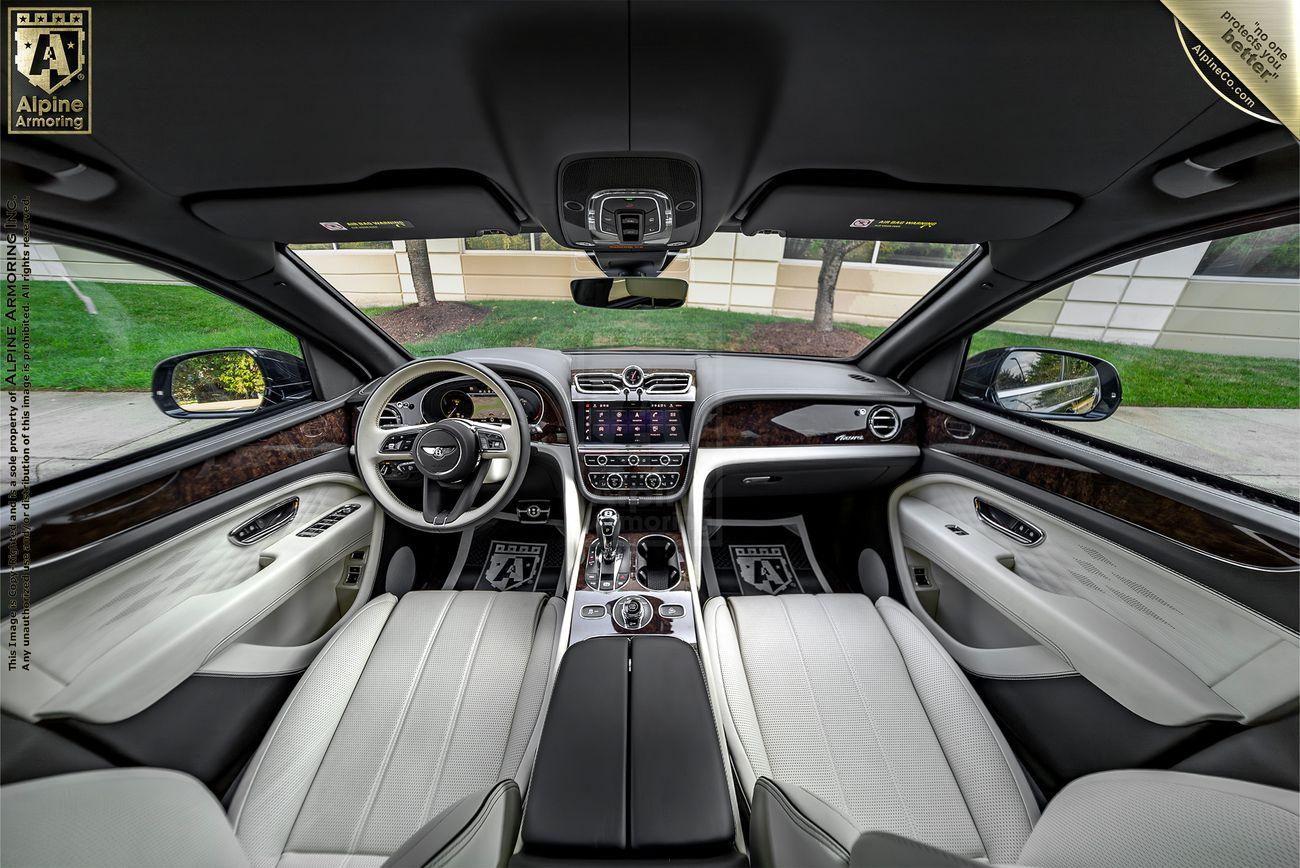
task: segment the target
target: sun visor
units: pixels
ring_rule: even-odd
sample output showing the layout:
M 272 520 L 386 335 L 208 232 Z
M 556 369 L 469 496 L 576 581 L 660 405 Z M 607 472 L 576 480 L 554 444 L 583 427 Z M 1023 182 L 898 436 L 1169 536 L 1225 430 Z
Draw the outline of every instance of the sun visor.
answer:
M 778 180 L 765 191 L 741 222 L 744 234 L 779 231 L 788 237 L 922 241 L 969 243 L 1027 237 L 1039 233 L 1069 215 L 1074 205 L 1064 198 L 1043 195 L 929 187 L 898 187 L 802 179 L 786 182 Z
M 308 192 L 291 190 L 244 196 L 224 196 L 191 202 L 192 213 L 218 230 L 234 237 L 290 243 L 326 242 L 339 243 L 418 238 L 472 237 L 487 229 L 516 235 L 520 229 L 520 222 L 487 182 L 460 180 L 449 183 L 427 183 L 380 188 L 331 188 Z

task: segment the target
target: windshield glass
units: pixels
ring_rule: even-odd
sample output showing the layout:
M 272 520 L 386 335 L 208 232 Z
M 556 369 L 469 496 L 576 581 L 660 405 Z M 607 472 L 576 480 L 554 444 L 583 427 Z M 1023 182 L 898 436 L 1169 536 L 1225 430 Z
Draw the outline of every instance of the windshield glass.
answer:
M 669 310 L 621 310 L 580 307 L 571 301 L 569 281 L 602 274 L 583 252 L 565 249 L 544 233 L 427 240 L 427 264 L 412 241 L 292 245 L 303 259 L 415 355 L 439 355 L 471 348 L 529 346 L 557 349 L 622 348 L 747 352 L 844 358 L 858 355 L 870 340 L 910 308 L 974 249 L 974 245 L 917 242 L 808 239 L 716 233 L 703 245 L 679 253 L 662 275 L 689 281 L 686 306 Z

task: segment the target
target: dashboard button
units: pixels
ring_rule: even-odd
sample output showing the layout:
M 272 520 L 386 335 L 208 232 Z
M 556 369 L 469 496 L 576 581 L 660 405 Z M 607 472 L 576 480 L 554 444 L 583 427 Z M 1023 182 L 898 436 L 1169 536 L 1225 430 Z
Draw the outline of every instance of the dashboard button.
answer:
M 622 474 L 616 473 L 610 473 L 606 480 L 606 486 L 611 489 L 621 489 L 624 485 L 624 478 Z

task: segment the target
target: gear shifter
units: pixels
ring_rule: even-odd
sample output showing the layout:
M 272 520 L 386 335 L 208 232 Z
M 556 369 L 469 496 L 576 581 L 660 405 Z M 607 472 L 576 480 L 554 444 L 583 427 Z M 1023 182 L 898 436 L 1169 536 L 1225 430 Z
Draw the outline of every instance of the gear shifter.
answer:
M 599 534 L 599 540 L 601 559 L 607 563 L 613 562 L 616 556 L 621 520 L 618 511 L 608 507 L 603 509 L 598 513 L 596 521 Z

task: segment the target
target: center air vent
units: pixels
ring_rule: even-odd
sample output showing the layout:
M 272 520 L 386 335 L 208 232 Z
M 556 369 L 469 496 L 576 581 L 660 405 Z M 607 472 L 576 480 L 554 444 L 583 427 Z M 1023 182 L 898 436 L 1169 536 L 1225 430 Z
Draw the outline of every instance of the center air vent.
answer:
M 898 413 L 891 407 L 882 405 L 873 408 L 870 412 L 867 419 L 867 427 L 876 438 L 882 441 L 888 441 L 897 436 L 901 429 L 901 420 Z
M 378 426 L 381 429 L 389 429 L 401 426 L 403 420 L 401 414 L 396 405 L 390 404 L 384 407 L 379 413 Z
M 623 388 L 623 382 L 620 374 L 613 372 L 586 372 L 573 374 L 574 387 L 580 392 L 598 394 L 616 394 L 621 392 Z
M 661 396 L 688 394 L 693 387 L 693 376 L 690 372 L 678 371 L 645 372 L 637 366 L 630 366 L 621 372 L 582 372 L 573 374 L 573 384 L 576 391 L 587 394 L 619 394 L 639 391 L 647 395 Z
M 644 392 L 655 394 L 684 394 L 691 389 L 693 381 L 692 374 L 684 372 L 661 372 L 646 374 Z

